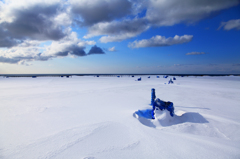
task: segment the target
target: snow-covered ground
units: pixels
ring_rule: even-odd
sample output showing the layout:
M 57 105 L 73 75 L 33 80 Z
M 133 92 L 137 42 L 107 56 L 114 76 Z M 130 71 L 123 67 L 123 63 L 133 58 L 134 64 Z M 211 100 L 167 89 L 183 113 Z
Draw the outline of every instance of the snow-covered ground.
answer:
M 0 77 L 0 158 L 7 159 L 74 159 L 128 159 L 181 158 L 186 159 L 201 158 L 240 158 L 240 77 L 233 76 L 223 77 L 178 77 L 174 84 L 165 84 L 170 79 L 143 76 L 141 81 L 135 81 L 139 77 L 106 77 L 74 76 L 71 78 L 49 77 L 27 78 L 6 78 Z M 157 98 L 174 103 L 175 116 L 171 117 L 168 111 L 156 110 L 156 120 L 146 119 L 141 113 L 151 109 L 151 88 L 155 88 Z

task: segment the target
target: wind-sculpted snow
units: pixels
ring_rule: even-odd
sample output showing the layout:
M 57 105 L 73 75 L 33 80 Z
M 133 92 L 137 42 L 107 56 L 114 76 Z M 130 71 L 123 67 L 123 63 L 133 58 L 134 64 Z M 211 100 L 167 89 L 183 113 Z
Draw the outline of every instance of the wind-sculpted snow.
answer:
M 177 77 L 171 85 L 166 84 L 171 77 L 165 78 L 153 76 L 134 76 L 110 77 L 102 76 L 96 77 L 84 76 L 80 77 L 74 76 L 70 78 L 53 77 L 21 78 L 0 78 L 0 159 L 7 159 L 95 159 L 152 158 L 181 158 L 185 159 L 200 158 L 240 158 L 240 97 L 240 77 Z M 171 117 L 168 111 L 155 110 L 156 119 L 152 120 L 150 114 L 151 92 L 151 88 L 155 88 L 157 98 L 173 102 L 175 115 Z M 140 77 L 142 81 L 135 81 Z
M 14 153 L 6 151 L 5 153 L 10 155 L 6 158 L 29 158 L 30 155 L 32 159 L 33 158 L 42 158 L 46 159 L 53 158 L 58 158 L 58 156 L 62 156 L 63 158 L 67 158 L 73 154 L 76 156 L 82 156 L 82 154 L 86 153 L 94 155 L 105 152 L 109 152 L 117 150 L 127 150 L 132 149 L 138 145 L 139 141 L 135 141 L 131 139 L 127 133 L 125 133 L 120 131 L 127 128 L 117 123 L 106 122 L 104 123 L 99 123 L 91 125 L 84 125 L 77 127 L 65 130 L 38 140 L 28 144 L 19 146 L 14 150 Z M 103 143 L 107 143 L 112 146 L 103 147 L 99 144 L 92 144 L 96 142 Z M 106 133 L 110 134 L 106 137 L 101 136 Z M 118 140 L 119 136 L 122 140 Z
M 174 132 L 178 132 L 187 133 L 198 135 L 228 139 L 230 139 L 216 127 L 215 127 L 206 120 L 201 114 L 194 112 L 188 112 L 178 111 L 172 118 L 167 110 L 160 111 L 162 110 L 155 110 L 155 115 L 156 119 L 152 119 L 151 113 L 152 109 L 148 109 L 146 110 L 139 110 L 134 113 L 133 116 L 139 120 L 139 122 L 146 126 L 154 128 L 161 129 L 166 128 L 174 130 Z
M 162 110 L 156 110 L 155 113 L 156 113 L 155 115 L 156 119 L 154 121 L 152 118 L 151 113 L 152 109 L 148 109 L 146 110 L 138 110 L 138 111 L 134 113 L 134 117 L 135 117 L 143 124 L 147 126 L 154 127 L 165 127 L 180 124 L 188 122 L 193 123 L 208 123 L 208 122 L 203 116 L 198 113 L 192 112 L 188 112 L 183 114 L 179 116 L 175 114 L 172 118 L 167 110 L 160 111 Z

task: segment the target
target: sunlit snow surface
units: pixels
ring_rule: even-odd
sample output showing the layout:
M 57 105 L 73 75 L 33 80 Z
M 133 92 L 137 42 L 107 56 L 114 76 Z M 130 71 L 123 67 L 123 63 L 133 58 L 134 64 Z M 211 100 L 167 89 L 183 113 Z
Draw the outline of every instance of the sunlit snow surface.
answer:
M 23 78 L 6 78 L 0 77 L 0 159 L 110 159 L 130 159 L 178 158 L 186 159 L 199 158 L 240 158 L 240 77 L 231 76 L 225 77 L 178 77 L 174 84 L 168 85 L 169 79 L 141 76 L 142 81 L 136 81 L 140 76 L 131 77 L 125 76 L 119 78 L 115 77 L 108 77 L 75 76 L 71 78 L 51 77 Z M 156 119 L 152 120 L 145 113 L 151 110 L 151 88 L 155 88 L 157 98 L 174 103 L 175 116 L 171 117 L 168 111 L 156 110 Z

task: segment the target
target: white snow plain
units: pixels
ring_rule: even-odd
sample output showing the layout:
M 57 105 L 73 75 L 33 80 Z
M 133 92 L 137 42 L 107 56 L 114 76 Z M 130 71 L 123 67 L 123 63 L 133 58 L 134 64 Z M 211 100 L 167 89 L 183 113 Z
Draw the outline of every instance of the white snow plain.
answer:
M 0 158 L 5 159 L 134 159 L 176 158 L 180 159 L 205 158 L 240 159 L 240 77 L 235 76 L 213 77 L 206 76 L 202 77 L 178 77 L 174 84 L 167 84 L 169 79 L 153 76 L 142 76 L 142 81 L 134 81 L 141 76 L 134 77 L 124 76 L 119 78 L 102 76 L 98 77 L 88 76 L 73 76 L 72 78 L 50 77 L 44 77 L 30 78 L 26 77 L 12 78 L 0 78 Z M 175 116 L 171 117 L 168 111 L 156 110 L 156 120 L 146 118 L 140 114 L 151 110 L 151 88 L 156 89 L 156 97 L 166 101 L 174 102 Z

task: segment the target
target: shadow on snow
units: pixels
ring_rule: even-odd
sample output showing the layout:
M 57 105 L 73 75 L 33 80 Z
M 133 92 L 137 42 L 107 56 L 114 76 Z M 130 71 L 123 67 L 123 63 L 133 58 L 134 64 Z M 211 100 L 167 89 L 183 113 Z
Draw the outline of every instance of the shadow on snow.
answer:
M 182 114 L 176 113 L 172 118 L 167 110 L 160 111 L 162 110 L 155 110 L 155 119 L 152 119 L 151 113 L 152 109 L 147 109 L 145 110 L 139 110 L 134 113 L 133 116 L 139 120 L 139 122 L 146 126 L 155 128 L 158 127 L 166 127 L 179 124 L 186 123 L 186 122 L 193 123 L 208 123 L 208 122 L 201 114 L 194 112 L 183 112 Z

